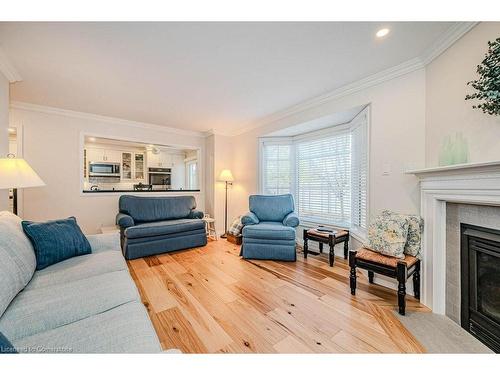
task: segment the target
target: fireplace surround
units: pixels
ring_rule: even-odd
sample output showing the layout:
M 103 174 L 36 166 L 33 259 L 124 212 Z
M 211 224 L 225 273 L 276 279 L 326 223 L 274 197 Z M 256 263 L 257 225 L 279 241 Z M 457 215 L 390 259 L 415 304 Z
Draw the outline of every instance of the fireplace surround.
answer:
M 421 202 L 421 215 L 424 220 L 424 231 L 422 244 L 421 297 L 421 302 L 438 314 L 445 314 L 446 294 L 446 213 L 447 203 L 460 203 L 487 206 L 500 206 L 500 161 L 493 162 L 475 163 L 408 171 L 405 173 L 414 175 L 420 180 Z
M 493 229 L 462 223 L 460 227 L 461 293 L 461 314 L 460 318 L 461 326 L 498 354 L 500 350 L 500 230 Z

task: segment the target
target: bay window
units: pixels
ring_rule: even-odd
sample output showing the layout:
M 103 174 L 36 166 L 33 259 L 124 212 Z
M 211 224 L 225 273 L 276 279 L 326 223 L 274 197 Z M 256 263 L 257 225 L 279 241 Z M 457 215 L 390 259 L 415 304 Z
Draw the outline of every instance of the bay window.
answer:
M 262 194 L 275 194 L 292 193 L 295 199 L 296 209 L 302 223 L 323 224 L 350 228 L 361 236 L 365 236 L 367 226 L 368 194 L 368 113 L 366 108 L 349 123 L 315 132 L 288 138 L 269 138 L 261 140 L 261 165 L 260 172 Z

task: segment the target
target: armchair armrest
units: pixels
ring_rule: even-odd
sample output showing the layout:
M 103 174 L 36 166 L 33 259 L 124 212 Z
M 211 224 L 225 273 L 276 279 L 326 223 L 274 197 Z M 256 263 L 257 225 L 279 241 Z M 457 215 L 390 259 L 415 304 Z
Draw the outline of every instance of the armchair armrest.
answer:
M 116 216 L 116 223 L 119 227 L 124 229 L 135 225 L 133 218 L 130 216 L 122 213 L 118 213 Z
M 241 223 L 244 225 L 252 225 L 257 224 L 260 222 L 256 215 L 252 212 L 250 211 L 241 217 Z
M 299 220 L 298 216 L 295 212 L 291 212 L 285 217 L 283 221 L 283 225 L 291 227 L 297 227 L 299 224 Z
M 197 210 L 191 210 L 188 216 L 189 219 L 203 219 L 204 215 L 205 214 L 201 211 Z

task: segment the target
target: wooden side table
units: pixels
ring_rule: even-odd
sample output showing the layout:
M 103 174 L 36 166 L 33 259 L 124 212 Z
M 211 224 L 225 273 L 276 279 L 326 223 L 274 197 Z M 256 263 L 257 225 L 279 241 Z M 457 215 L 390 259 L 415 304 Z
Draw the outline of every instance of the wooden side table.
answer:
M 303 236 L 304 244 L 303 248 L 304 256 L 306 259 L 308 254 L 318 255 L 323 252 L 323 244 L 329 245 L 329 263 L 332 268 L 334 261 L 334 246 L 339 243 L 344 243 L 344 259 L 347 259 L 348 253 L 349 231 L 346 229 L 341 229 L 334 232 L 325 232 L 319 231 L 315 229 L 304 229 Z M 320 253 L 314 252 L 309 250 L 308 245 L 309 240 L 315 241 L 319 242 Z

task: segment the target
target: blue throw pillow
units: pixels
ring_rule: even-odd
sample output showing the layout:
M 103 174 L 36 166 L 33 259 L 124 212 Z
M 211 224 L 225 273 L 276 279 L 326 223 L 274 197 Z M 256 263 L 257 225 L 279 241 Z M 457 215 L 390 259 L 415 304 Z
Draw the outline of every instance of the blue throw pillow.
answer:
M 18 352 L 16 350 L 7 338 L 0 332 L 0 354 L 13 354 Z
M 23 229 L 33 245 L 37 262 L 36 270 L 41 270 L 51 265 L 72 257 L 91 253 L 91 247 L 87 239 L 76 222 L 75 216 L 70 218 L 39 223 L 27 221 L 22 222 Z

